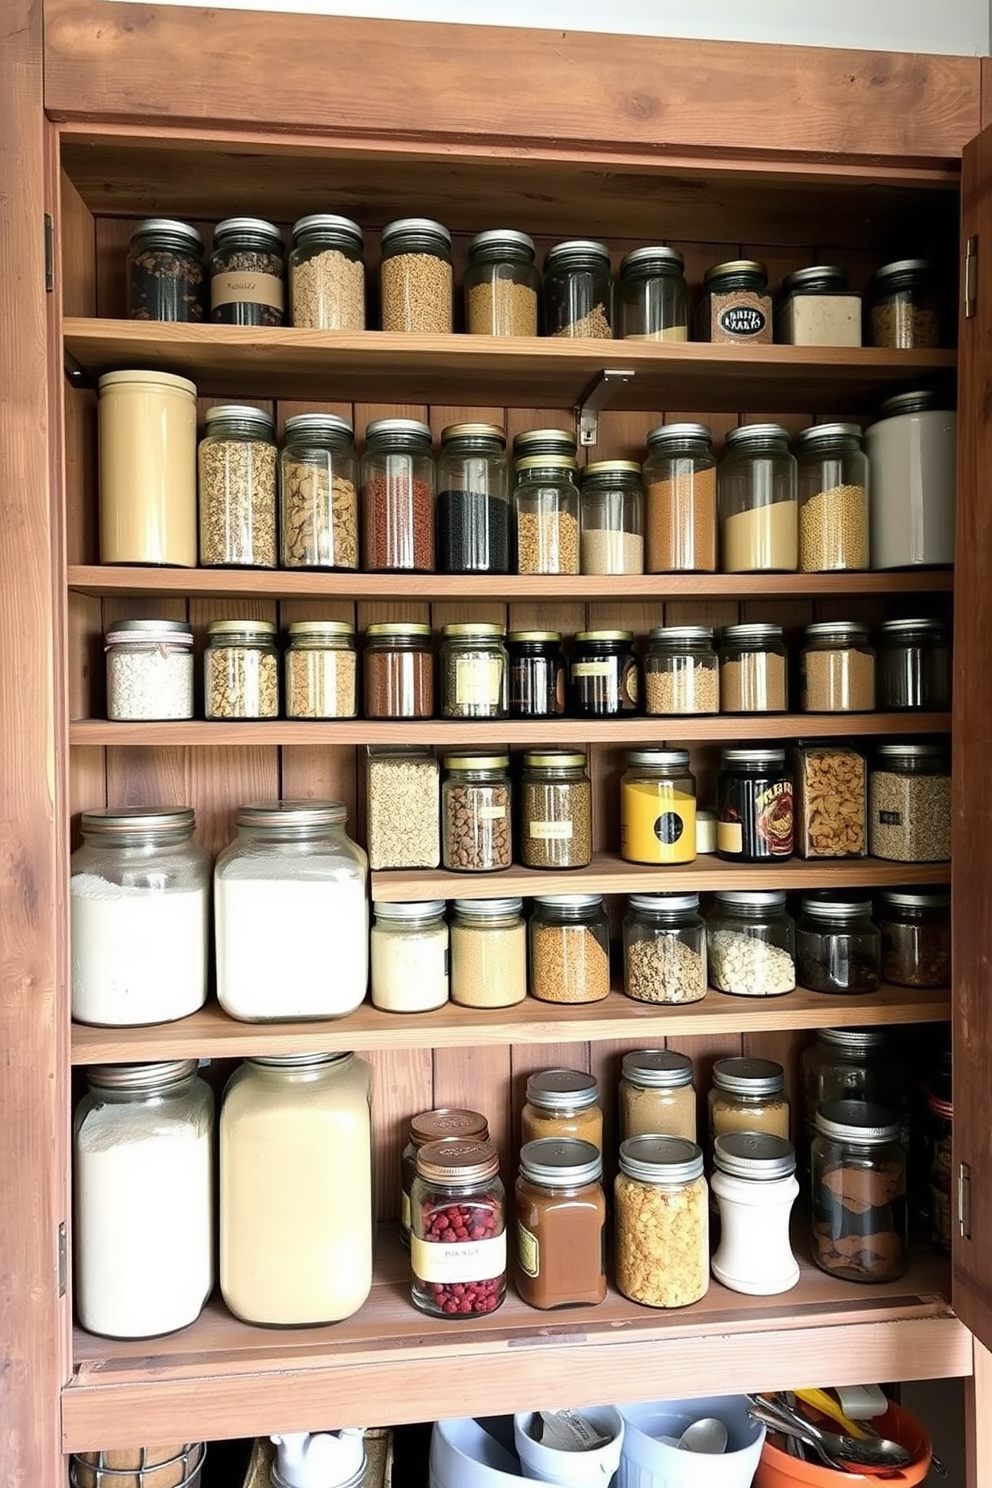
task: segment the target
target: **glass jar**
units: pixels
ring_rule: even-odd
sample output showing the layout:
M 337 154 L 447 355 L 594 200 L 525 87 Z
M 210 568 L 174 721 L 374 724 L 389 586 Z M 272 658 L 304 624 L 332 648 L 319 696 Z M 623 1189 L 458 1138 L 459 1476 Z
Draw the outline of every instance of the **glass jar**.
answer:
M 554 717 L 563 715 L 565 710 L 566 671 L 560 631 L 526 630 L 510 632 L 507 638 L 509 662 L 509 714 L 514 718 Z
M 838 1029 L 817 1029 L 816 1042 L 802 1053 L 802 1073 L 807 1141 L 811 1145 L 816 1133 L 816 1116 L 822 1106 L 838 1101 L 871 1102 L 882 1105 L 897 1113 L 904 1124 L 904 1134 L 908 1136 L 908 1096 L 906 1068 L 889 1031 L 883 1028 Z
M 434 674 L 431 626 L 418 622 L 377 622 L 367 627 L 364 657 L 364 709 L 366 718 L 429 718 L 433 712 Z
M 546 1002 L 564 1004 L 584 1004 L 603 1000 L 610 991 L 609 922 L 603 903 L 603 896 L 596 894 L 536 896 L 529 924 L 530 991 L 532 996 Z
M 828 740 L 820 744 L 798 743 L 790 753 L 794 795 L 794 849 L 803 859 L 865 857 L 867 840 L 867 765 L 861 752 L 843 743 Z
M 506 437 L 503 427 L 484 423 L 466 423 L 447 426 L 441 434 L 442 449 L 437 463 L 436 552 L 439 573 L 508 573 L 510 565 L 510 471 L 505 451 Z
M 266 220 L 249 217 L 238 217 L 223 220 L 215 228 L 210 267 L 211 320 L 216 323 L 250 326 L 282 326 L 285 318 L 285 250 L 282 235 L 278 227 Z
M 882 976 L 884 981 L 901 986 L 940 988 L 950 985 L 951 963 L 951 938 L 950 895 L 945 889 L 921 889 L 889 891 L 879 894 L 877 914 L 882 946 Z
M 872 346 L 905 349 L 935 348 L 941 344 L 938 305 L 933 283 L 932 265 L 926 259 L 907 259 L 893 262 L 880 267 L 873 273 L 869 289 L 871 341 Z
M 881 937 L 878 928 L 871 920 L 871 901 L 841 894 L 820 893 L 802 897 L 796 928 L 796 969 L 799 983 L 807 989 L 819 992 L 849 994 L 870 993 L 877 990 L 880 978 Z
M 482 622 L 443 625 L 440 655 L 440 696 L 442 717 L 458 719 L 486 719 L 505 718 L 508 713 L 508 659 L 504 643 L 505 630 L 502 625 Z
M 277 535 L 277 452 L 274 419 L 262 409 L 238 405 L 217 405 L 205 414 L 205 433 L 198 450 L 200 566 L 237 566 L 275 568 L 278 560 Z
M 661 424 L 647 434 L 647 457 L 642 471 L 646 494 L 646 518 L 647 534 L 646 571 L 652 573 L 679 572 L 715 572 L 717 568 L 717 477 L 711 430 L 705 424 Z
M 579 493 L 575 483 L 577 463 L 574 457 L 542 454 L 515 459 L 514 517 L 516 532 L 516 570 L 522 574 L 578 574 L 580 561 L 579 528 Z
M 603 1120 L 597 1080 L 594 1076 L 582 1071 L 559 1068 L 532 1073 L 526 1082 L 526 1101 L 521 1114 L 521 1139 L 523 1144 L 542 1138 L 575 1138 L 590 1142 L 601 1154 L 603 1143 Z
M 467 265 L 464 276 L 465 322 L 468 334 L 496 336 L 538 336 L 539 275 L 535 263 L 534 241 L 525 233 L 507 229 L 493 229 L 477 234 L 469 244 Z
M 367 571 L 432 571 L 434 567 L 434 513 L 435 467 L 431 451 L 431 431 L 428 425 L 414 419 L 390 418 L 373 420 L 366 428 L 366 445 L 361 465 L 364 563 Z
M 906 1191 L 906 1159 L 897 1118 L 886 1107 L 849 1099 L 824 1105 L 816 1115 L 816 1134 L 812 1147 L 812 1258 L 823 1271 L 846 1280 L 873 1283 L 895 1280 L 906 1272 L 908 1243 L 908 1211 Z
M 927 1097 L 927 1124 L 926 1137 L 928 1205 L 932 1244 L 937 1253 L 946 1256 L 951 1256 L 954 1209 L 953 1125 L 954 1111 L 949 1078 L 941 1083 L 941 1090 L 931 1090 Z
M 589 463 L 582 472 L 580 522 L 580 557 L 582 573 L 594 575 L 615 574 L 639 574 L 644 572 L 644 498 L 640 466 L 636 461 L 608 460 Z
M 788 656 L 781 626 L 758 623 L 723 626 L 720 638 L 720 690 L 721 712 L 732 713 L 786 712 L 788 708 Z
M 869 569 L 868 462 L 864 452 L 861 427 L 852 423 L 816 424 L 800 432 L 794 444 L 798 463 L 799 535 L 799 569 L 802 573 Z
M 657 1134 L 681 1138 L 695 1142 L 697 1134 L 696 1107 L 696 1092 L 693 1085 L 693 1065 L 689 1057 L 671 1050 L 647 1050 L 627 1052 L 622 1059 L 622 1074 L 618 1089 L 621 1142 L 631 1137 Z
M 411 1298 L 416 1309 L 435 1317 L 473 1317 L 493 1313 L 505 1298 L 506 1269 L 505 1196 L 499 1173 L 499 1158 L 493 1143 L 450 1138 L 425 1144 L 418 1151 L 411 1200 Z
M 730 573 L 745 572 L 796 571 L 799 562 L 798 533 L 797 463 L 789 448 L 789 433 L 784 427 L 773 424 L 753 424 L 731 429 L 725 437 L 725 455 L 717 473 L 722 571 Z
M 451 927 L 451 1001 L 462 1006 L 489 1009 L 512 1006 L 523 1001 L 527 993 L 527 947 L 526 928 L 522 913 L 522 898 L 511 897 L 495 899 L 457 899 L 453 901 Z
M 695 328 L 696 340 L 736 344 L 771 344 L 773 337 L 773 313 L 772 298 L 768 291 L 767 267 L 761 261 L 735 260 L 715 265 L 706 271 L 703 278 L 703 295 L 696 311 Z
M 370 936 L 370 992 L 373 1005 L 385 1011 L 395 1013 L 413 1013 L 431 1010 L 444 1005 L 449 997 L 448 949 L 449 938 L 444 899 L 403 903 L 377 903 L 374 907 L 375 917 Z
M 790 1107 L 785 1091 L 784 1068 L 775 1061 L 759 1058 L 734 1056 L 715 1060 L 712 1072 L 713 1083 L 708 1098 L 709 1129 L 711 1141 L 739 1132 L 754 1132 L 776 1137 L 787 1142 L 790 1138 Z
M 684 258 L 678 250 L 665 246 L 649 246 L 636 249 L 626 254 L 621 263 L 618 289 L 620 334 L 625 339 L 684 342 L 688 340 L 688 291 L 684 275 Z
M 197 1318 L 213 1287 L 213 1151 L 214 1105 L 210 1088 L 197 1074 L 197 1061 L 189 1060 L 91 1067 L 86 1071 L 88 1090 L 76 1107 L 73 1130 L 75 1308 L 80 1325 L 89 1332 L 120 1339 L 160 1336 L 187 1326 Z
M 465 1109 L 443 1107 L 424 1112 L 410 1119 L 409 1140 L 401 1155 L 400 1170 L 400 1241 L 408 1250 L 410 1242 L 412 1185 L 416 1176 L 416 1155 L 420 1148 L 431 1142 L 453 1138 L 469 1141 L 489 1142 L 490 1136 L 488 1122 L 483 1114 Z
M 524 430 L 514 436 L 513 445 L 513 459 L 515 468 L 522 459 L 544 455 L 576 460 L 578 445 L 574 429 L 551 428 L 547 429 Z
M 694 1142 L 653 1134 L 628 1139 L 621 1143 L 615 1188 L 616 1256 L 616 1286 L 623 1295 L 644 1305 L 662 1308 L 682 1307 L 697 1301 L 707 1292 L 709 1283 L 708 1198 L 701 1150 Z
M 440 223 L 424 218 L 411 217 L 390 222 L 382 229 L 380 282 L 382 331 L 427 334 L 447 334 L 453 331 L 453 279 L 450 231 Z
M 228 1309 L 242 1321 L 273 1326 L 316 1326 L 352 1316 L 367 1299 L 371 1285 L 374 1232 L 372 1172 L 372 1070 L 365 1061 L 348 1052 L 257 1057 L 243 1061 L 225 1088 L 220 1119 L 220 1196 L 219 1239 L 221 1292 Z
M 881 405 L 880 416 L 866 431 L 866 445 L 871 471 L 871 559 L 873 571 L 951 565 L 954 561 L 956 480 L 956 414 L 939 393 L 923 390 L 894 395 Z
M 547 1310 L 568 1306 L 592 1306 L 601 1303 L 606 1297 L 605 1250 L 606 1205 L 602 1182 L 602 1156 L 589 1141 L 544 1139 L 524 1144 L 520 1153 L 520 1167 L 515 1189 L 517 1228 L 517 1291 L 526 1305 Z
M 439 766 L 433 750 L 429 746 L 369 745 L 366 750 L 365 773 L 366 839 L 371 869 L 436 868 L 440 865 Z
M 240 805 L 236 815 L 237 837 L 216 859 L 214 883 L 217 997 L 228 1015 L 242 1021 L 289 1020 L 338 1017 L 354 1010 L 364 1000 L 368 978 L 367 854 L 345 835 L 346 809 L 341 802 L 306 800 Z
M 584 753 L 559 751 L 525 752 L 520 799 L 521 822 L 520 835 L 521 860 L 526 867 L 552 869 L 587 867 L 592 857 L 591 786 Z
M 656 716 L 715 714 L 719 712 L 719 680 L 717 656 L 713 646 L 713 629 L 706 626 L 654 627 L 649 633 L 649 647 L 643 663 L 646 714 Z
M 644 749 L 628 751 L 620 792 L 620 831 L 621 855 L 626 861 L 662 865 L 692 862 L 696 855 L 695 828 L 696 780 L 689 766 L 689 750 Z
M 593 630 L 576 632 L 570 667 L 571 709 L 579 717 L 608 717 L 637 712 L 639 703 L 639 675 L 637 658 L 633 648 L 633 632 L 628 630 Z
M 778 890 L 718 891 L 707 919 L 707 945 L 709 977 L 713 986 L 721 991 L 743 996 L 762 997 L 788 993 L 795 988 L 795 931 L 793 919 L 786 911 L 786 894 Z
M 801 1274 L 790 1243 L 790 1215 L 800 1187 L 795 1177 L 795 1154 L 791 1144 L 778 1136 L 749 1132 L 732 1132 L 713 1141 L 714 1171 L 710 1185 L 720 1218 L 720 1240 L 711 1262 L 714 1277 L 730 1290 L 747 1295 L 777 1295 L 793 1289 Z
M 442 788 L 441 805 L 443 866 L 450 871 L 486 872 L 509 868 L 512 863 L 512 813 L 508 755 L 452 754 L 443 758 L 447 775 Z
M 609 252 L 605 245 L 593 240 L 575 239 L 556 244 L 546 254 L 544 269 L 544 327 L 546 336 L 609 339 L 613 336 L 613 288 Z
M 99 377 L 98 424 L 100 558 L 102 564 L 197 566 L 196 421 L 196 386 L 188 379 L 167 373 L 122 370 Z
M 122 620 L 105 637 L 108 718 L 114 721 L 191 719 L 193 715 L 193 633 L 187 622 L 160 620 Z
M 287 718 L 309 719 L 355 718 L 357 714 L 356 658 L 354 628 L 348 621 L 305 621 L 292 623 L 288 628 L 288 644 L 285 654 L 285 709 Z
M 279 459 L 281 566 L 288 569 L 337 569 L 355 571 L 358 567 L 358 465 L 350 420 L 333 414 L 304 414 L 287 418 L 284 430 L 285 443 Z
M 360 332 L 365 330 L 365 279 L 363 257 L 363 233 L 358 224 L 343 216 L 318 213 L 302 217 L 293 225 L 293 248 L 288 259 L 293 326 L 324 331 Z
M 205 718 L 221 720 L 277 718 L 279 711 L 279 671 L 275 624 L 267 621 L 237 620 L 210 621 L 207 631 L 208 641 L 204 656 L 205 684 Z
M 950 633 L 948 623 L 938 619 L 899 619 L 883 622 L 878 631 L 878 705 L 880 709 L 917 709 L 923 711 L 948 711 L 951 706 L 951 681 L 952 677 Z
M 785 344 L 811 346 L 859 347 L 862 343 L 862 304 L 860 294 L 850 291 L 847 271 L 838 266 L 822 265 L 806 267 L 792 272 L 783 279 L 780 300 L 775 312 L 775 340 Z
M 623 924 L 624 961 L 624 993 L 633 1000 L 655 1004 L 683 1004 L 702 1000 L 707 991 L 707 954 L 705 925 L 698 913 L 699 895 L 694 893 L 655 893 L 630 896 Z
M 878 745 L 874 765 L 869 774 L 869 850 L 874 857 L 904 862 L 948 861 L 951 855 L 951 779 L 948 752 L 942 743 L 907 743 Z
M 131 236 L 127 260 L 127 313 L 129 318 L 144 321 L 201 322 L 205 319 L 205 270 L 202 236 L 193 226 L 181 221 L 163 218 L 153 218 L 139 222 Z
M 786 765 L 784 749 L 731 749 L 722 752 L 716 787 L 717 813 L 717 852 L 720 857 L 735 862 L 763 863 L 791 857 L 794 846 L 794 808 L 792 775 Z
M 800 655 L 801 709 L 810 712 L 869 712 L 875 709 L 875 653 L 869 642 L 869 626 L 858 622 L 828 621 L 806 626 L 804 646 Z
M 210 894 L 210 856 L 192 841 L 195 822 L 192 808 L 141 808 L 84 811 L 79 822 L 83 843 L 71 856 L 69 889 L 71 1014 L 76 1021 L 105 1026 L 139 1026 L 175 1021 L 196 1011 L 207 999 Z

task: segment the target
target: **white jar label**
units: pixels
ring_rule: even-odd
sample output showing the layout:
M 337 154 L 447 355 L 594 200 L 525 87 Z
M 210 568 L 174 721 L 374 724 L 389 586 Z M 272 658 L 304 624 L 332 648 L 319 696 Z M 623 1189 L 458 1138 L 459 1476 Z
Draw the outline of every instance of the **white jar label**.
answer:
M 284 309 L 284 286 L 281 277 L 271 274 L 248 272 L 217 273 L 211 280 L 211 304 L 213 308 L 232 303 L 252 303 L 265 305 L 280 311 Z
M 477 809 L 476 814 L 480 821 L 497 820 L 505 819 L 506 815 L 506 807 L 504 803 L 499 805 L 492 805 L 482 806 Z
M 521 1271 L 535 1279 L 539 1274 L 539 1244 L 536 1236 L 522 1224 L 518 1222 L 518 1260 Z
M 454 667 L 455 701 L 460 706 L 499 706 L 502 678 L 502 665 L 498 658 L 477 657 L 473 658 L 456 658 Z
M 615 657 L 606 660 L 598 661 L 576 662 L 572 664 L 572 677 L 607 677 L 615 680 L 617 664 Z
M 544 821 L 533 821 L 528 824 L 528 835 L 531 839 L 542 840 L 571 840 L 573 833 L 573 823 L 569 821 L 554 822 Z
M 448 1243 L 426 1241 L 411 1234 L 411 1262 L 414 1275 L 419 1281 L 441 1283 L 461 1283 L 494 1279 L 504 1274 L 506 1267 L 506 1231 L 498 1236 L 483 1240 Z

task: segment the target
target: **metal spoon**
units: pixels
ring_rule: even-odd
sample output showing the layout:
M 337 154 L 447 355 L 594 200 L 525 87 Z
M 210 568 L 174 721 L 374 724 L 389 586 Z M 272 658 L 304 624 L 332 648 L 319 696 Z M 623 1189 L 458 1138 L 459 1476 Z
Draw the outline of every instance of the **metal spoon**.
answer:
M 702 1454 L 719 1455 L 725 1452 L 729 1437 L 725 1424 L 719 1418 L 702 1418 L 687 1426 L 677 1443 L 680 1450 Z
M 787 1435 L 791 1435 L 813 1447 L 829 1466 L 883 1468 L 907 1466 L 912 1460 L 911 1454 L 899 1444 L 883 1438 L 860 1440 L 824 1430 L 779 1404 L 772 1406 L 763 1401 L 753 1401 L 749 1411 L 751 1415 Z

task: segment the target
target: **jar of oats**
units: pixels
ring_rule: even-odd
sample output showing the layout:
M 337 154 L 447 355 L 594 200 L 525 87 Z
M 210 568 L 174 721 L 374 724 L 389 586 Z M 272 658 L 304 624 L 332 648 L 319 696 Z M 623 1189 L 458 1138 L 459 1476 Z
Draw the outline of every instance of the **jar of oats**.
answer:
M 221 620 L 209 623 L 207 646 L 204 657 L 205 681 L 204 697 L 206 718 L 222 720 L 277 718 L 279 711 L 279 674 L 275 624 L 267 621 L 241 620 Z
M 365 280 L 363 258 L 363 233 L 358 224 L 343 216 L 319 213 L 307 215 L 296 222 L 293 228 L 293 247 L 289 260 L 292 325 L 320 330 L 359 332 L 365 330 Z
M 200 565 L 276 568 L 278 559 L 276 533 L 277 482 L 277 452 L 273 417 L 262 409 L 239 405 L 218 405 L 206 411 L 205 433 L 198 450 Z
M 577 461 L 571 455 L 537 454 L 515 459 L 514 519 L 516 534 L 516 571 L 522 574 L 553 574 L 576 575 L 580 572 L 579 513 L 579 493 L 576 484 Z
M 616 1285 L 630 1300 L 658 1308 L 684 1307 L 704 1297 L 709 1285 L 708 1190 L 703 1174 L 703 1152 L 694 1142 L 674 1137 L 647 1135 L 625 1139 L 620 1146 L 620 1170 L 615 1183 L 616 1249 Z
M 279 464 L 281 543 L 281 565 L 288 569 L 358 569 L 358 463 L 353 441 L 353 428 L 348 419 L 332 414 L 302 414 L 285 420 L 285 441 Z
M 354 627 L 347 621 L 303 621 L 288 626 L 288 645 L 285 655 L 285 711 L 288 718 L 317 719 L 357 717 L 356 658 Z
M 629 1052 L 623 1056 L 622 1075 L 619 1085 L 619 1105 L 621 1142 L 633 1137 L 659 1134 L 696 1142 L 696 1094 L 693 1084 L 693 1065 L 689 1057 L 668 1049 L 656 1050 L 646 1049 Z

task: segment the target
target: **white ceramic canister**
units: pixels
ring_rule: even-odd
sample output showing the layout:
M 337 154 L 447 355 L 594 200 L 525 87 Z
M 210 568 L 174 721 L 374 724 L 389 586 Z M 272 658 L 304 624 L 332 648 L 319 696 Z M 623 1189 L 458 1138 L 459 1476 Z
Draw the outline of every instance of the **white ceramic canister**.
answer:
M 99 466 L 100 557 L 103 564 L 145 564 L 196 567 L 197 558 L 196 386 L 186 378 L 163 372 L 121 370 L 100 377 L 98 410 Z
M 717 1203 L 721 1222 L 720 1242 L 711 1262 L 714 1277 L 731 1290 L 750 1295 L 773 1295 L 790 1290 L 799 1280 L 800 1270 L 791 1248 L 789 1229 L 791 1210 L 800 1190 L 795 1177 L 795 1154 L 791 1143 L 776 1135 L 738 1130 L 716 1138 L 713 1150 L 715 1170 L 709 1185 Z
M 922 391 L 901 393 L 883 402 L 880 418 L 867 429 L 866 444 L 870 470 L 870 550 L 873 571 L 922 566 L 952 565 L 954 554 L 956 439 L 956 415 L 936 393 Z

